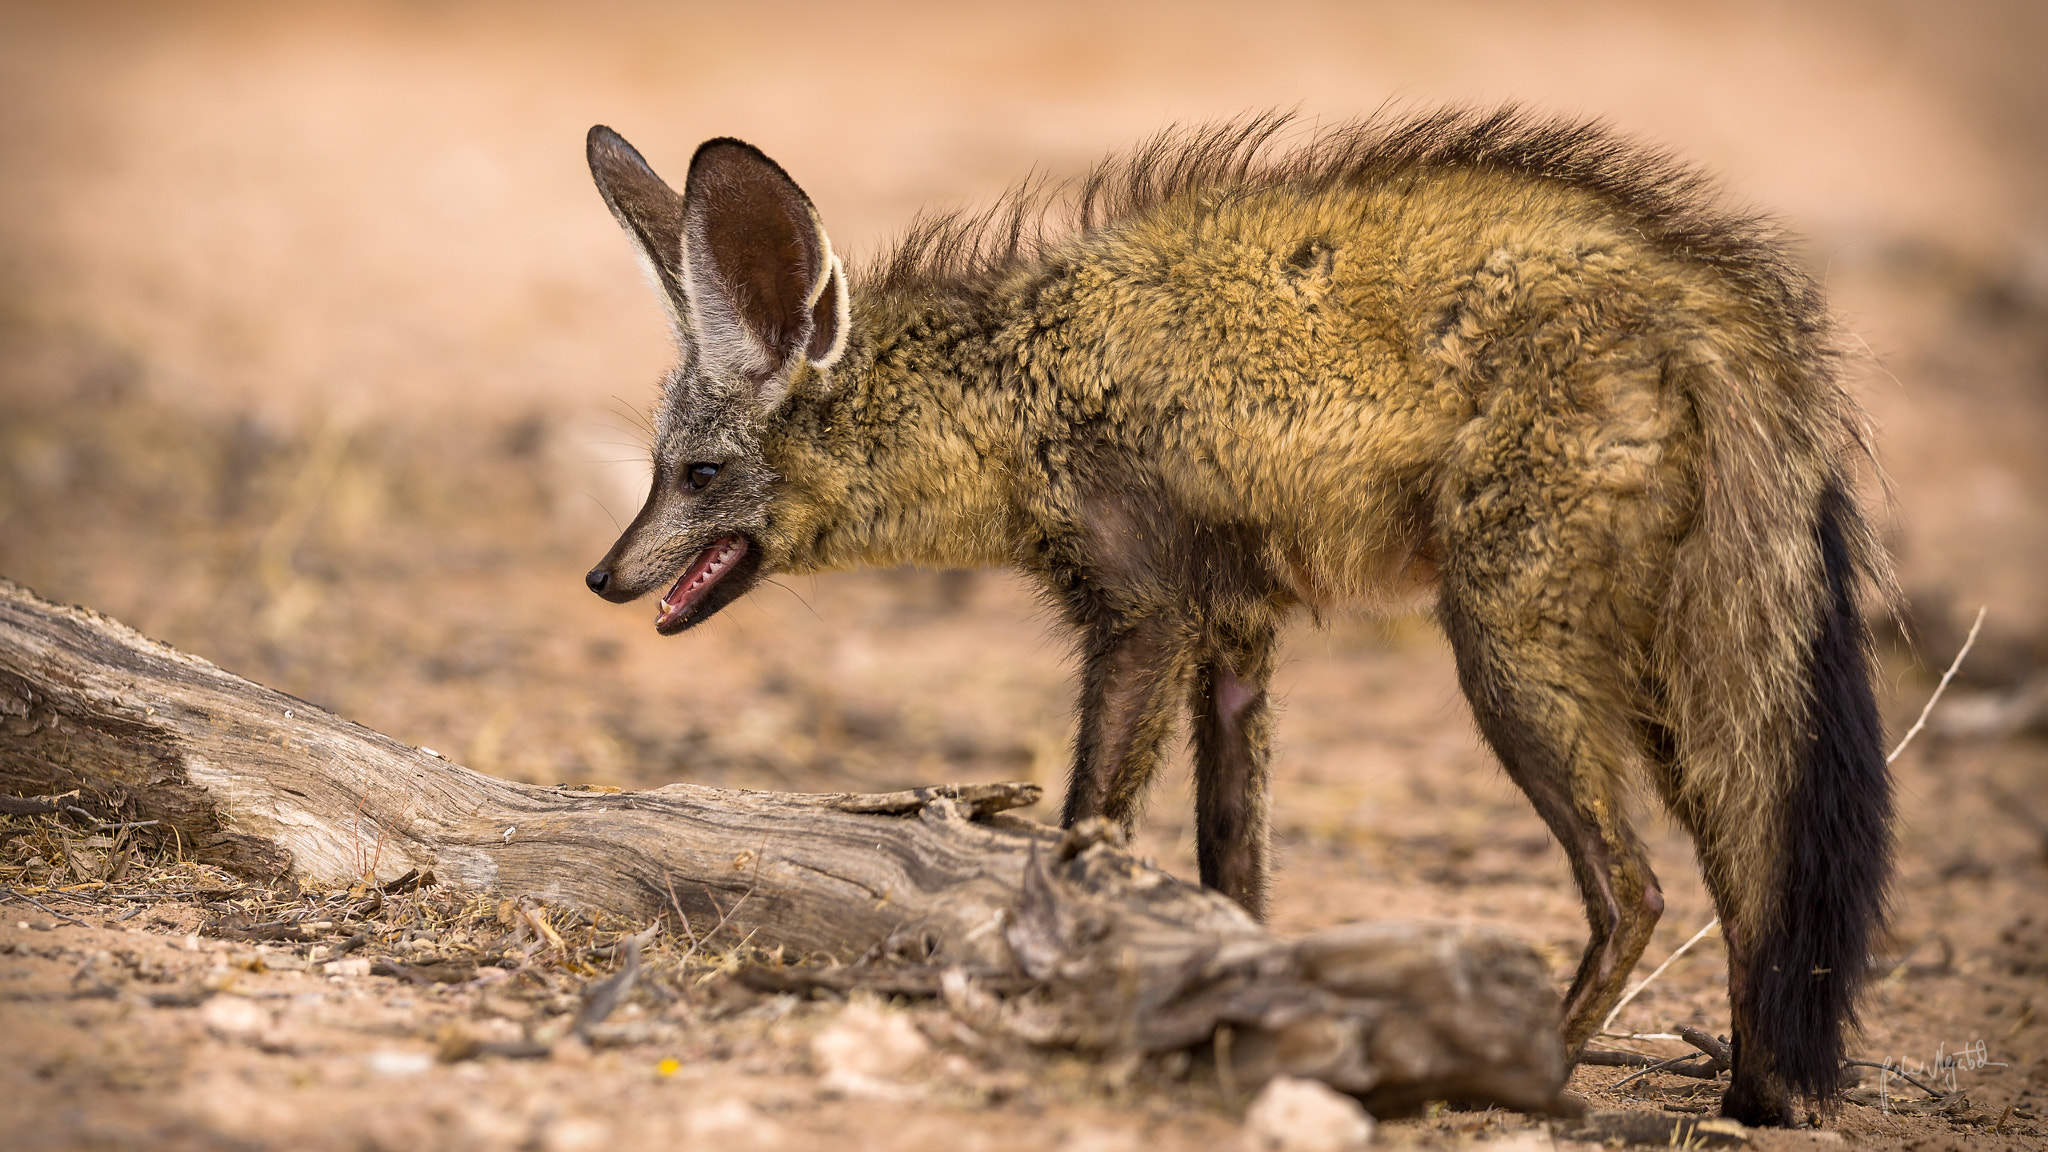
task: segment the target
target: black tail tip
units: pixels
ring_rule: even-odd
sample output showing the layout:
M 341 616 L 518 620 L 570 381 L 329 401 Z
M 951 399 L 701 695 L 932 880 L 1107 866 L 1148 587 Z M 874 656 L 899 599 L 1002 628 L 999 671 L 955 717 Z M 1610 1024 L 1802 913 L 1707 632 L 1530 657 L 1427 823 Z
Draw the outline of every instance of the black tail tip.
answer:
M 1843 486 L 1835 482 L 1823 493 L 1815 535 L 1830 601 L 1812 641 L 1807 736 L 1796 779 L 1786 800 L 1775 923 L 1759 937 L 1749 968 L 1751 1037 L 1764 1080 L 1781 1078 L 1785 1088 L 1824 1103 L 1839 1095 L 1846 1033 L 1856 1022 L 1856 1001 L 1869 971 L 1871 946 L 1884 924 L 1893 853 L 1893 791 L 1871 677 L 1868 640 L 1857 606 L 1861 574 L 1852 542 L 1857 513 Z M 1731 1089 L 1735 1107 L 1771 1112 L 1766 1090 L 1752 1099 Z

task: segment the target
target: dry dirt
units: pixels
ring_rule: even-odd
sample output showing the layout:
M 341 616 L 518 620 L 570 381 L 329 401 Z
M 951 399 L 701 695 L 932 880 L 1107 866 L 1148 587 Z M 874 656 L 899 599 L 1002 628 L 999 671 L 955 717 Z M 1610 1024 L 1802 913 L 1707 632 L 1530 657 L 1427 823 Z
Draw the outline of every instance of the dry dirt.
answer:
M 1885 685 L 1893 733 L 1909 725 L 1980 603 L 1986 632 L 1931 726 L 1898 761 L 1903 810 L 1896 919 L 1857 1053 L 1921 1068 L 1967 1096 L 1934 1113 L 1867 1092 L 1829 1124 L 1852 1143 L 1881 1149 L 2048 1148 L 2048 762 L 2041 706 L 2048 646 L 2048 106 L 2048 11 L 2029 3 L 1432 5 L 1057 4 L 1022 10 L 945 5 L 530 6 L 425 2 L 379 6 L 0 4 L 0 573 L 479 769 L 524 779 L 631 787 L 677 780 L 784 789 L 882 789 L 946 779 L 1060 779 L 1069 689 L 1065 644 L 1019 582 L 1000 574 L 888 572 L 781 581 L 678 641 L 655 637 L 649 611 L 605 605 L 579 587 L 645 475 L 635 418 L 666 355 L 660 317 L 580 165 L 583 130 L 608 121 L 672 173 L 700 138 L 733 133 L 766 147 L 808 187 L 842 249 L 872 254 L 919 204 L 982 200 L 1031 168 L 1063 173 L 1160 125 L 1279 105 L 1331 120 L 1393 102 L 1506 99 L 1605 116 L 1722 172 L 1734 198 L 1783 212 L 1868 356 L 1856 369 L 1893 483 L 1886 519 L 1919 634 L 1887 649 Z M 600 1043 L 560 1042 L 549 1059 L 457 1058 L 465 1043 L 559 1034 L 607 962 L 580 950 L 607 934 L 557 913 L 566 948 L 527 974 L 452 985 L 326 969 L 303 949 L 196 934 L 270 900 L 166 858 L 137 861 L 136 880 L 187 896 L 124 903 L 81 881 L 106 867 L 106 845 L 53 854 L 46 822 L 0 821 L 0 880 L 48 906 L 0 902 L 0 1146 L 19 1147 L 597 1148 L 633 1145 L 1109 1150 L 1230 1146 L 1243 1109 L 1200 1068 L 1110 1067 L 974 1042 L 936 1009 L 751 997 L 672 945 Z M 1275 924 L 1290 932 L 1361 918 L 1463 916 L 1520 932 L 1567 974 L 1584 933 L 1560 853 L 1475 740 L 1441 640 L 1420 613 L 1300 628 L 1283 673 Z M 393 900 L 366 924 L 357 959 L 401 960 L 508 938 L 500 913 L 439 906 L 431 893 Z M 1720 944 L 1711 937 L 1673 965 L 1618 1021 L 1633 1031 L 1726 1027 Z M 1645 813 L 1670 907 L 1649 955 L 1665 957 L 1712 916 L 1681 837 Z M 1529 1117 L 1454 1112 L 1381 1126 L 1381 1141 L 1436 1147 L 1550 1137 Z M 1697 1107 L 1696 1082 L 1582 1068 L 1573 1086 L 1603 1105 Z M 1186 779 L 1162 782 L 1139 848 L 1193 873 Z M 881 1079 L 833 1079 L 837 1051 L 903 1051 Z M 1768 1148 L 1823 1146 L 1813 1133 L 1779 1133 Z

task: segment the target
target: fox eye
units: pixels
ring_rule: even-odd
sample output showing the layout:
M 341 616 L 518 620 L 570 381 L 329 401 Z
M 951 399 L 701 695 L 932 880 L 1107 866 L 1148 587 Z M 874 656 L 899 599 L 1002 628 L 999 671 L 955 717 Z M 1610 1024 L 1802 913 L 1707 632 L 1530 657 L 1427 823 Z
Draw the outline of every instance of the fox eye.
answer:
M 697 463 L 689 466 L 687 470 L 687 482 L 692 489 L 701 489 L 720 473 L 721 465 L 713 463 Z

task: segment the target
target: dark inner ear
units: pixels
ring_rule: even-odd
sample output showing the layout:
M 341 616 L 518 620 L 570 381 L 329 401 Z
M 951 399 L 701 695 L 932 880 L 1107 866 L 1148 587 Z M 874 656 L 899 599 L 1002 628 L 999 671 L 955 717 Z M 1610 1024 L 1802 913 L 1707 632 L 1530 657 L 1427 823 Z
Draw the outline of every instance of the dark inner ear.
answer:
M 832 271 L 817 300 L 812 306 L 812 329 L 806 352 L 807 357 L 815 362 L 824 360 L 838 337 L 838 295 L 842 287 L 838 282 L 840 274 L 836 266 Z
M 683 200 L 655 174 L 638 152 L 618 134 L 602 124 L 592 127 L 586 141 L 587 158 L 595 181 L 611 212 L 634 237 L 653 265 L 664 290 L 681 306 L 681 235 L 684 218 Z
M 797 353 L 805 340 L 810 319 L 806 298 L 823 270 L 825 256 L 806 196 L 780 168 L 757 150 L 735 139 L 718 139 L 702 145 L 692 163 L 685 193 L 693 265 L 701 259 L 711 266 L 705 269 L 692 268 L 692 278 L 702 285 L 706 271 L 724 288 L 734 312 L 781 364 Z

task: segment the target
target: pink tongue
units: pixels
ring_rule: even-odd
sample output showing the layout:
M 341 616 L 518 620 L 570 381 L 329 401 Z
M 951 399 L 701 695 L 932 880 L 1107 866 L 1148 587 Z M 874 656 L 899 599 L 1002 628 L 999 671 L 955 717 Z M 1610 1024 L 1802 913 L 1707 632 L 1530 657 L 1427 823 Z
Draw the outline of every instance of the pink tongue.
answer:
M 693 561 L 662 600 L 656 623 L 659 627 L 682 620 L 688 612 L 731 567 L 745 553 L 747 545 L 743 537 L 733 536 L 717 540 Z

